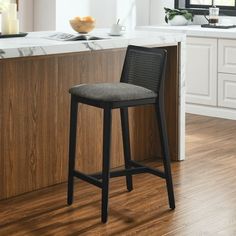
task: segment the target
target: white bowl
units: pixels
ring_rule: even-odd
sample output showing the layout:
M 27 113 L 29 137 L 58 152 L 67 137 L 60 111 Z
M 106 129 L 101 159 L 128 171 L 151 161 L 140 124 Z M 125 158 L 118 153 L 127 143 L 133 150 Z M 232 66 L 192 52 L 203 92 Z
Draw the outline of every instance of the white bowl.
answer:
M 169 24 L 173 26 L 181 26 L 186 25 L 188 24 L 188 20 L 183 16 L 181 15 L 177 15 L 171 20 L 169 20 Z

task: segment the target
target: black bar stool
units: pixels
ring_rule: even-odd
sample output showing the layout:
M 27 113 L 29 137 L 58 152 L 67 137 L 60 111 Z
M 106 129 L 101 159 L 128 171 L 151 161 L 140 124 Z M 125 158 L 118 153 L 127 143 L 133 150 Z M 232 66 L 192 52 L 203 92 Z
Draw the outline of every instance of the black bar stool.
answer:
M 67 201 L 70 206 L 73 201 L 73 183 L 74 177 L 84 180 L 102 189 L 102 213 L 101 218 L 103 223 L 107 222 L 108 214 L 108 203 L 109 181 L 110 177 L 126 176 L 127 190 L 131 192 L 133 188 L 132 179 L 132 175 L 142 173 L 150 173 L 160 177 L 166 179 L 169 202 L 170 209 L 175 209 L 175 203 L 171 172 L 169 152 L 164 109 L 164 85 L 167 53 L 166 50 L 158 48 L 148 48 L 129 45 L 127 50 L 120 83 L 108 83 L 84 84 L 73 87 L 69 90 L 71 94 L 70 134 L 69 149 L 69 165 L 68 188 L 68 196 Z M 163 156 L 164 172 L 140 164 L 131 159 L 130 146 L 128 116 L 128 107 L 136 106 L 152 104 L 156 107 L 156 113 L 160 134 L 161 145 Z M 104 109 L 103 128 L 103 164 L 102 173 L 90 175 L 85 174 L 75 170 L 76 138 L 76 133 L 78 106 L 79 102 Z M 110 172 L 110 153 L 111 135 L 112 109 L 120 108 L 124 152 L 125 168 L 124 170 Z

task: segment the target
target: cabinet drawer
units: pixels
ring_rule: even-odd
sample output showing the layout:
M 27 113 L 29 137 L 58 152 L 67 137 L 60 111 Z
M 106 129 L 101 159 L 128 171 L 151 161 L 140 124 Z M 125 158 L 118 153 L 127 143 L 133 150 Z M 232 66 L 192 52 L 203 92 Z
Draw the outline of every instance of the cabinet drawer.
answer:
M 225 74 L 219 73 L 218 78 L 218 106 L 230 108 L 236 108 L 236 75 L 230 74 Z
M 219 39 L 218 50 L 219 50 L 218 65 L 218 72 L 231 73 L 236 73 L 236 40 L 233 40 Z

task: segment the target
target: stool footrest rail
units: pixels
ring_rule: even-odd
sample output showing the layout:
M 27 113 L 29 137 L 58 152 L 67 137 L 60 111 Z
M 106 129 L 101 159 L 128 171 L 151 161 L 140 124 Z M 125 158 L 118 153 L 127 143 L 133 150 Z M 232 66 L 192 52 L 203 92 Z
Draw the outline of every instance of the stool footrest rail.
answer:
M 151 167 L 144 166 L 136 162 L 131 161 L 131 165 L 136 167 L 132 167 L 129 169 L 118 170 L 112 171 L 110 173 L 110 178 L 125 176 L 130 175 L 134 175 L 144 173 L 149 173 L 160 177 L 165 179 L 166 178 L 165 173 L 157 169 L 149 168 Z M 102 179 L 102 173 L 97 173 L 88 175 L 78 171 L 74 171 L 74 176 L 78 178 L 96 186 L 100 188 L 102 188 L 102 181 L 99 180 Z

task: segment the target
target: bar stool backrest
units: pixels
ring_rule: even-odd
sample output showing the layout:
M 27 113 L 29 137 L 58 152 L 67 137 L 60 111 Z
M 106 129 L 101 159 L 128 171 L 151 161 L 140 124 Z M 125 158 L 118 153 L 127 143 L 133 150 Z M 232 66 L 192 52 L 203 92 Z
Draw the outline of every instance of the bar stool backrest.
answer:
M 166 61 L 167 56 L 167 52 L 165 49 L 157 48 L 149 48 L 130 45 L 129 44 L 126 54 L 123 68 L 121 78 L 121 82 L 133 84 L 139 86 L 144 87 L 153 91 L 158 95 L 160 90 L 161 85 L 165 77 Z

